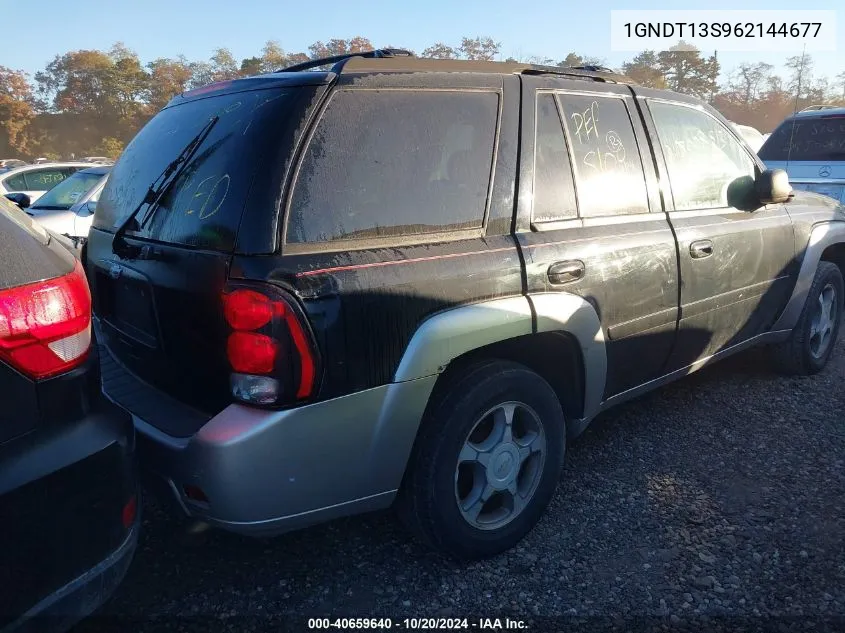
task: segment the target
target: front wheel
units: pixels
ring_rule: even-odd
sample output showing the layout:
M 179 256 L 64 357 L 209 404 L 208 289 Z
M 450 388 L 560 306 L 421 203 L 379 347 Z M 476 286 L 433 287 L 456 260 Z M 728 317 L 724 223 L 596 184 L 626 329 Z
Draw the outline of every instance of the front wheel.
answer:
M 845 294 L 845 283 L 840 269 L 833 263 L 822 261 L 819 265 L 800 317 L 789 339 L 772 347 L 772 359 L 777 369 L 788 375 L 812 375 L 824 368 L 832 353 L 838 337 Z
M 413 532 L 435 548 L 458 559 L 471 560 L 495 555 L 512 547 L 534 527 L 551 499 L 561 472 L 565 450 L 565 421 L 557 396 L 545 380 L 523 366 L 507 362 L 485 362 L 471 367 L 453 377 L 430 407 L 422 426 L 399 500 L 400 516 Z

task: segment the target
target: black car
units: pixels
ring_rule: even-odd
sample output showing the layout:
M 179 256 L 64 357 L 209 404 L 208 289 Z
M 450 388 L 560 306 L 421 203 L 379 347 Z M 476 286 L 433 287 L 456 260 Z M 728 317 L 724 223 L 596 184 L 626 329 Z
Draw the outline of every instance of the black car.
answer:
M 80 260 L 5 198 L 0 198 L 0 395 L 4 404 L 0 411 L 0 597 L 0 631 L 66 629 L 104 602 L 125 574 L 138 540 L 138 516 L 133 429 L 130 416 L 101 396 L 98 365 L 92 349 L 90 293 Z
M 555 491 L 567 446 L 602 411 L 752 345 L 771 344 L 773 361 L 786 373 L 820 372 L 832 352 L 842 312 L 845 257 L 845 210 L 829 198 L 791 191 L 785 172 L 767 170 L 726 119 L 693 97 L 635 86 L 624 77 L 595 68 L 550 68 L 525 64 L 416 59 L 400 51 L 378 51 L 306 63 L 275 73 L 216 84 L 177 97 L 138 134 L 120 157 L 100 198 L 86 250 L 95 314 L 103 333 L 103 384 L 106 395 L 134 414 L 141 459 L 182 511 L 225 529 L 260 536 L 396 504 L 404 519 L 424 540 L 455 557 L 476 558 L 507 550 L 534 526 Z

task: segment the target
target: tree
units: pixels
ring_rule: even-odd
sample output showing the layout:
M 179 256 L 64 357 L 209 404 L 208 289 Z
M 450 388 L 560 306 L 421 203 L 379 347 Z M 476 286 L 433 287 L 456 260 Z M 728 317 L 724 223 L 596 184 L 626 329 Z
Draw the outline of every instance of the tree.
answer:
M 226 48 L 216 48 L 210 60 L 211 78 L 213 82 L 228 80 L 239 77 L 239 70 L 237 62 L 231 52 Z
M 373 46 L 368 39 L 357 35 L 349 40 L 341 39 L 332 39 L 325 43 L 318 41 L 308 47 L 312 59 L 316 59 L 372 50 Z
M 190 65 L 184 55 L 175 59 L 165 58 L 159 58 L 148 64 L 149 76 L 149 108 L 155 112 L 161 109 L 175 96 L 185 91 L 190 83 L 193 73 Z
M 94 153 L 108 157 L 116 160 L 122 152 L 126 144 L 120 139 L 113 137 L 104 137 L 98 145 L 94 149 Z
M 711 98 L 718 88 L 717 81 L 719 73 L 719 64 L 715 55 L 708 58 L 703 58 L 698 50 L 691 50 L 691 45 L 681 42 L 667 51 L 662 51 L 657 54 L 658 67 L 666 83 L 667 87 L 675 91 L 693 95 L 705 99 Z
M 573 52 L 569 52 L 564 59 L 557 64 L 558 66 L 563 68 L 580 66 L 584 65 L 582 56 L 579 55 Z
M 256 58 L 259 60 L 259 72 L 264 73 L 274 72 L 288 65 L 287 57 L 279 42 L 272 40 L 268 40 L 262 49 L 260 57 Z
M 786 86 L 788 91 L 793 95 L 799 98 L 806 96 L 812 83 L 814 62 L 811 56 L 803 54 L 802 55 L 794 56 L 788 58 L 785 65 L 790 71 Z
M 841 90 L 841 99 L 845 102 L 845 71 L 844 71 L 835 76 L 835 83 L 834 85 Z
M 35 115 L 33 104 L 34 97 L 25 73 L 0 66 L 0 150 L 7 147 L 14 152 L 23 153 L 26 149 L 27 145 L 24 132 Z
M 469 60 L 480 60 L 489 61 L 494 59 L 499 54 L 501 43 L 495 42 L 491 37 L 480 37 L 470 38 L 464 37 L 459 50 L 462 58 Z
M 730 90 L 736 93 L 742 103 L 749 105 L 756 101 L 767 84 L 772 74 L 773 65 L 763 62 L 756 63 L 743 63 L 739 65 L 732 74 L 732 78 L 728 86 Z
M 264 72 L 262 69 L 262 60 L 258 57 L 250 57 L 242 60 L 240 67 L 239 74 L 244 77 L 256 75 Z
M 662 89 L 666 87 L 666 82 L 660 67 L 657 53 L 650 50 L 646 50 L 636 56 L 629 62 L 624 63 L 621 71 L 635 82 L 643 86 Z
M 424 49 L 421 56 L 425 58 L 442 59 L 456 59 L 459 57 L 459 53 L 456 49 L 441 42 L 438 42 Z
M 108 74 L 114 64 L 111 58 L 104 51 L 80 50 L 66 53 L 61 56 L 57 55 L 44 70 L 37 73 L 35 77 L 38 85 L 38 93 L 45 99 L 44 106 L 58 112 L 74 112 L 79 113 L 92 112 L 102 116 L 111 115 L 113 96 L 109 91 L 110 84 Z

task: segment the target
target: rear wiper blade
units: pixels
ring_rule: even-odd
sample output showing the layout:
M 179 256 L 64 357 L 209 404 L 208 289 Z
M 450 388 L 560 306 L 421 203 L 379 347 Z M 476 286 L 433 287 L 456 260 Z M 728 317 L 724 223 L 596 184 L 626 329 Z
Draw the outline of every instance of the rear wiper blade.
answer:
M 186 145 L 175 159 L 169 163 L 165 169 L 150 186 L 143 198 L 116 230 L 114 236 L 112 244 L 112 251 L 119 255 L 126 254 L 128 246 L 124 237 L 127 229 L 140 230 L 152 217 L 160 202 L 178 179 L 219 120 L 219 116 L 215 114 L 203 127 Z M 139 224 L 137 217 L 144 205 L 148 205 L 146 214 Z

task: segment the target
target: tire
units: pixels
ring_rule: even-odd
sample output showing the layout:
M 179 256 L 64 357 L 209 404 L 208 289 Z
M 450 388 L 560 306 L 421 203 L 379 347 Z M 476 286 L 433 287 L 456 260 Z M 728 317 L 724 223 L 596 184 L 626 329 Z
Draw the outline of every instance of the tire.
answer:
M 429 404 L 407 470 L 397 505 L 401 519 L 418 538 L 440 552 L 460 560 L 474 560 L 489 557 L 510 549 L 536 525 L 552 498 L 563 466 L 566 444 L 565 420 L 559 400 L 547 382 L 524 366 L 509 362 L 494 361 L 476 364 L 451 377 Z M 511 442 L 501 441 L 510 414 Z M 482 493 L 488 495 L 487 503 L 480 501 Z
M 771 347 L 771 358 L 776 369 L 783 374 L 803 376 L 812 375 L 822 370 L 828 361 L 836 343 L 839 331 L 845 295 L 845 283 L 840 269 L 833 263 L 822 261 L 819 265 L 798 322 L 787 340 Z M 822 308 L 822 303 L 829 304 L 830 316 L 826 319 Z M 827 336 L 823 336 L 821 330 L 827 330 Z

